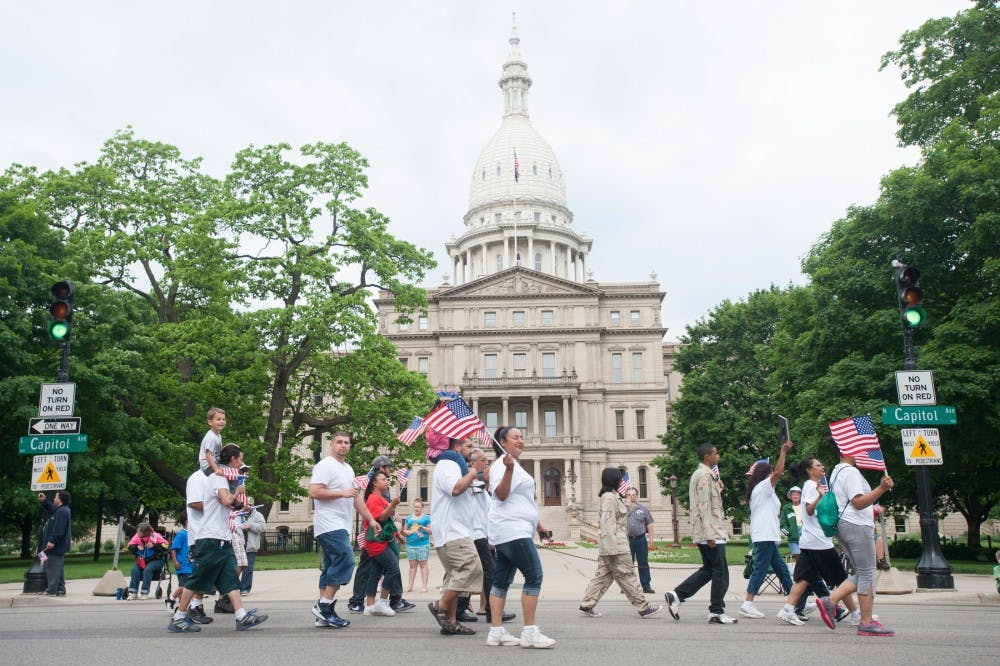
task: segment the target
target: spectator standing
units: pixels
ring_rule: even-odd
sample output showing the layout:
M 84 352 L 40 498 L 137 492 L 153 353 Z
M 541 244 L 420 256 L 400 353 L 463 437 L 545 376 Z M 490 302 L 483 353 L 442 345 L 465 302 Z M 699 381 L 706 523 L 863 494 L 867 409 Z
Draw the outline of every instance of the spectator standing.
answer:
M 245 538 L 245 547 L 247 559 L 247 565 L 244 569 L 241 576 L 241 595 L 245 596 L 250 594 L 252 590 L 253 578 L 256 556 L 260 548 L 262 535 L 267 526 L 265 518 L 255 507 L 251 506 L 245 520 L 241 524 Z
M 409 564 L 409 580 L 406 592 L 412 592 L 418 569 L 421 576 L 421 592 L 427 593 L 429 576 L 428 561 L 430 545 L 430 537 L 432 530 L 430 516 L 423 513 L 423 501 L 418 497 L 413 502 L 413 512 L 404 519 L 402 533 L 406 540 L 407 556 Z
M 345 462 L 351 446 L 350 434 L 343 431 L 333 432 L 329 455 L 314 465 L 309 487 L 309 497 L 314 500 L 313 522 L 315 539 L 324 553 L 319 581 L 320 597 L 311 610 L 316 619 L 314 626 L 340 628 L 348 627 L 350 622 L 340 617 L 335 610 L 335 597 L 340 587 L 350 582 L 355 565 L 354 553 L 351 546 L 350 537 L 354 509 L 368 522 L 375 522 L 354 482 L 354 470 Z
M 689 483 L 690 515 L 692 541 L 698 545 L 703 565 L 673 590 L 665 594 L 669 612 L 675 620 L 679 620 L 679 604 L 692 596 L 706 584 L 711 582 L 711 587 L 708 622 L 714 624 L 736 624 L 737 620 L 725 614 L 725 598 L 729 584 L 729 571 L 725 549 L 728 536 L 728 529 L 721 494 L 723 487 L 718 470 L 719 455 L 716 447 L 706 443 L 699 446 L 697 452 L 700 463 L 692 475 Z
M 137 531 L 127 544 L 127 549 L 135 556 L 135 561 L 132 567 L 130 581 L 128 590 L 130 598 L 147 600 L 152 580 L 158 580 L 168 556 L 169 545 L 165 538 L 153 529 L 149 523 L 144 522 L 139 524 Z
M 784 593 L 789 594 L 793 584 L 786 564 L 780 554 L 779 547 L 781 536 L 778 518 L 780 501 L 774 489 L 784 470 L 787 453 L 792 447 L 792 443 L 787 441 L 782 444 L 777 463 L 772 467 L 769 463 L 758 461 L 754 467 L 748 483 L 746 498 L 750 508 L 750 537 L 753 544 L 753 565 L 745 599 L 739 610 L 740 615 L 753 619 L 762 619 L 766 615 L 755 606 L 754 600 L 770 568 L 777 575 Z
M 543 576 L 542 566 L 533 539 L 536 532 L 542 537 L 549 534 L 539 522 L 534 478 L 518 464 L 524 448 L 523 434 L 518 428 L 502 427 L 496 430 L 494 447 L 498 458 L 491 466 L 490 475 L 493 493 L 488 526 L 488 538 L 496 553 L 496 570 L 490 595 L 491 627 L 487 645 L 518 645 L 527 648 L 551 648 L 557 641 L 541 633 L 536 623 L 536 612 Z M 521 603 L 524 625 L 520 639 L 508 633 L 502 624 L 507 593 L 516 571 L 520 571 L 524 579 L 521 596 Z
M 177 521 L 182 525 L 182 529 L 178 531 L 170 545 L 170 554 L 176 575 L 178 579 L 178 586 L 174 591 L 169 599 L 165 602 L 170 609 L 174 608 L 185 588 L 193 567 L 190 557 L 190 548 L 187 511 L 182 511 Z M 196 473 L 201 474 L 200 470 Z
M 47 586 L 44 596 L 64 596 L 66 592 L 64 573 L 65 555 L 70 550 L 72 541 L 70 504 L 72 495 L 67 491 L 58 489 L 50 502 L 43 493 L 39 493 L 38 498 L 49 515 L 43 529 L 43 543 L 42 552 L 45 556 L 44 563 L 47 580 Z
M 787 493 L 788 501 L 782 505 L 779 514 L 779 524 L 780 530 L 787 540 L 792 561 L 797 561 L 800 553 L 800 534 L 803 524 L 801 502 L 802 489 L 798 486 L 792 486 Z
M 619 469 L 610 467 L 604 469 L 601 477 L 598 554 L 597 568 L 587 587 L 579 609 L 580 613 L 588 617 L 600 617 L 601 613 L 594 608 L 613 581 L 617 583 L 631 603 L 638 609 L 640 618 L 652 617 L 663 608 L 658 605 L 650 605 L 642 593 L 631 559 L 627 527 L 630 523 L 631 502 L 626 503 L 617 491 L 623 478 Z
M 638 502 L 638 490 L 631 486 L 626 493 L 629 501 L 629 511 L 627 523 L 628 544 L 633 564 L 638 564 L 638 576 L 643 592 L 647 594 L 654 594 L 655 590 L 651 587 L 651 579 L 648 558 L 648 551 L 654 548 L 653 523 L 654 522 L 648 507 Z

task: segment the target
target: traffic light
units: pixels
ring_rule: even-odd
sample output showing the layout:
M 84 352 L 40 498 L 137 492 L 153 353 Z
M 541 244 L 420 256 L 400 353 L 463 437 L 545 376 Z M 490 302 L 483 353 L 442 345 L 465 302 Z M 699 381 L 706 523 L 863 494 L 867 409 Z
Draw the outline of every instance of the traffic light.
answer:
M 920 306 L 923 298 L 923 292 L 919 285 L 920 274 L 919 270 L 911 266 L 902 266 L 897 272 L 897 288 L 899 299 L 899 307 L 902 321 L 904 328 L 915 328 L 920 326 L 926 318 L 926 311 Z
M 60 342 L 69 339 L 72 324 L 73 304 L 73 298 L 76 286 L 70 281 L 64 280 L 54 284 L 51 288 L 52 300 L 49 310 L 52 318 L 48 325 L 48 332 L 53 339 Z

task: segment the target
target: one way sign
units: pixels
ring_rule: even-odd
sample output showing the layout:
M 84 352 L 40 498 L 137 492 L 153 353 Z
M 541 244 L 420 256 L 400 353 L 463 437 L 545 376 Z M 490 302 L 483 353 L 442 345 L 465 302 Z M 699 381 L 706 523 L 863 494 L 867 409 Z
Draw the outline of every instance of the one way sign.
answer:
M 49 417 L 47 418 L 30 418 L 28 435 L 41 434 L 79 434 L 81 431 L 81 417 Z

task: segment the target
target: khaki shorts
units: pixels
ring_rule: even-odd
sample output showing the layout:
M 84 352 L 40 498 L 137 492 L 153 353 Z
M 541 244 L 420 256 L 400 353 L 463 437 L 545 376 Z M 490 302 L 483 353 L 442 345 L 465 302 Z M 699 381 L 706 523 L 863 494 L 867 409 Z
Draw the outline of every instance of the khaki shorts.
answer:
M 482 590 L 483 582 L 483 571 L 478 552 L 472 539 L 468 537 L 454 540 L 435 548 L 445 573 L 443 589 L 461 592 L 478 592 Z

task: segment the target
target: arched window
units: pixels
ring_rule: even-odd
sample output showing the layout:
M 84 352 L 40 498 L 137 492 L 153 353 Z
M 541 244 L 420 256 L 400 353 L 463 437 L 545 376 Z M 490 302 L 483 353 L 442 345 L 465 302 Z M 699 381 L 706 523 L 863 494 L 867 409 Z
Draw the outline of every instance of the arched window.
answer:
M 646 467 L 642 466 L 638 468 L 638 489 L 639 497 L 644 499 L 649 497 L 648 488 L 648 471 Z
M 541 272 L 542 268 L 542 257 L 541 253 L 535 253 L 534 260 L 534 270 Z
M 421 470 L 419 474 L 419 481 L 420 497 L 424 502 L 428 502 L 428 474 L 426 470 Z

